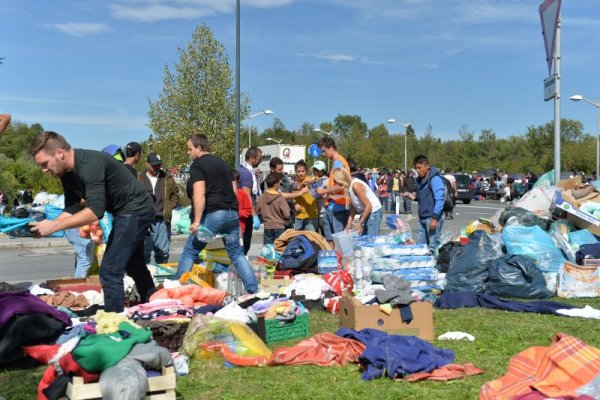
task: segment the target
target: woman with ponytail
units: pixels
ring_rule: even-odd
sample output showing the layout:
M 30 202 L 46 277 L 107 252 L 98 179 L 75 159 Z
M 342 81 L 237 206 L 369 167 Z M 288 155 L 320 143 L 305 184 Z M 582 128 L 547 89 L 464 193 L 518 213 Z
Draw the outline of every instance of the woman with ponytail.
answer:
M 350 206 L 350 212 L 346 226 L 347 231 L 353 227 L 355 215 L 359 214 L 360 216 L 355 228 L 359 235 L 379 235 L 383 209 L 381 204 L 377 196 L 364 181 L 356 178 L 351 178 L 349 174 L 343 169 L 335 169 L 333 173 L 333 183 L 347 190 L 349 195 L 346 200 L 346 204 Z

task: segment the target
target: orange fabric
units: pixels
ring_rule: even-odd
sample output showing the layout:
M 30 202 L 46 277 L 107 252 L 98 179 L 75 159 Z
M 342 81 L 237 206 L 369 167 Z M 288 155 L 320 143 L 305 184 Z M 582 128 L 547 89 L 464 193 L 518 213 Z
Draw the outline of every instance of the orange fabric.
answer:
M 547 397 L 557 397 L 575 395 L 576 389 L 590 382 L 594 377 L 600 373 L 600 351 L 577 338 L 559 332 L 555 337 L 553 345 L 546 347 L 531 347 L 513 357 L 510 361 L 507 373 L 503 377 L 485 384 L 482 388 L 480 395 L 480 400 L 495 399 L 509 399 L 535 390 Z
M 347 206 L 347 198 L 348 194 L 342 190 L 335 194 L 330 194 L 326 202 L 332 201 L 337 204 L 344 206 Z M 350 171 L 349 166 L 345 158 L 339 154 L 336 154 L 333 161 L 335 164 L 335 161 L 340 161 L 344 166 L 344 168 L 350 177 Z M 334 180 L 333 175 L 334 170 L 333 167 L 329 174 L 328 187 L 329 188 L 333 187 Z
M 207 304 L 214 305 L 220 305 L 227 294 L 225 291 L 207 287 L 202 287 L 193 284 L 189 284 L 178 287 L 169 289 L 164 288 L 159 290 L 152 295 L 149 300 L 152 301 L 158 299 L 179 299 L 184 305 L 189 307 L 194 306 L 202 306 Z
M 407 381 L 412 382 L 424 380 L 441 381 L 445 381 L 462 378 L 466 376 L 481 374 L 485 371 L 479 368 L 470 363 L 462 365 L 460 364 L 449 364 L 430 372 L 426 372 L 411 374 L 405 377 L 404 380 Z
M 268 365 L 272 366 L 279 365 L 308 365 L 331 366 L 340 366 L 350 363 L 357 363 L 359 357 L 367 347 L 358 341 L 351 339 L 343 338 L 332 333 L 321 333 L 303 341 L 292 347 L 285 347 L 276 349 L 272 354 L 270 359 Z

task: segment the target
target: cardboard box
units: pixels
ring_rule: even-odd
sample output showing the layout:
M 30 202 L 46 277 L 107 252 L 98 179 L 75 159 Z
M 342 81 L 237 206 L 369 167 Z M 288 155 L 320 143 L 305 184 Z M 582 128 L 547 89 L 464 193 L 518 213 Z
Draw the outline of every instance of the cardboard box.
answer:
M 358 331 L 367 328 L 372 328 L 387 332 L 389 334 L 409 336 L 416 336 L 424 340 L 432 341 L 434 337 L 433 322 L 433 308 L 431 303 L 427 302 L 415 302 L 410 305 L 413 316 L 413 320 L 407 324 L 403 323 L 399 308 L 394 308 L 391 314 L 388 315 L 379 310 L 379 305 L 364 305 L 358 300 L 345 293 L 340 302 L 340 306 L 339 317 L 341 326 Z
M 173 367 L 163 367 L 161 375 L 147 378 L 148 386 L 148 390 L 145 399 L 158 400 L 176 400 L 176 376 Z M 102 395 L 99 382 L 93 383 L 85 384 L 82 377 L 74 376 L 73 381 L 67 384 L 66 398 L 70 400 L 79 400 L 102 399 Z
M 600 236 L 600 221 L 591 215 L 581 211 L 571 203 L 566 200 L 561 192 L 557 191 L 555 199 L 555 206 L 563 210 L 567 213 L 567 219 L 580 229 L 586 229 L 595 235 Z
M 82 292 L 86 290 L 92 290 L 101 291 L 101 286 L 100 279 L 98 275 L 92 275 L 86 278 L 62 278 L 50 280 L 46 282 L 48 289 L 49 289 L 55 292 L 60 292 L 71 291 Z

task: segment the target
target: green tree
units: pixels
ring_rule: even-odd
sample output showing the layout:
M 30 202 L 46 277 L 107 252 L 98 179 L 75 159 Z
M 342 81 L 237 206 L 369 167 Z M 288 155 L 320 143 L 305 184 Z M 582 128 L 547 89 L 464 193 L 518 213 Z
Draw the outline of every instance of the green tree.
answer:
M 209 28 L 203 25 L 196 28 L 186 49 L 178 48 L 179 58 L 172 73 L 166 64 L 164 68 L 163 90 L 156 101 L 149 100 L 149 126 L 155 134 L 155 139 L 164 144 L 172 154 L 174 163 L 184 163 L 187 159 L 185 142 L 188 136 L 195 133 L 203 133 L 209 138 L 213 152 L 230 162 L 234 160 L 235 89 L 233 85 L 233 76 L 224 46 L 214 38 Z M 248 101 L 242 101 L 242 120 L 248 115 Z

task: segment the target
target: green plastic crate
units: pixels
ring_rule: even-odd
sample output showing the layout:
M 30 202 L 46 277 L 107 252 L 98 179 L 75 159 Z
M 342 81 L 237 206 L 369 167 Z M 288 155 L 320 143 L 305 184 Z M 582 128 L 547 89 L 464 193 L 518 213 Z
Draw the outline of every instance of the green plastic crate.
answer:
M 296 338 L 307 337 L 309 334 L 309 314 L 306 312 L 298 316 L 292 321 L 280 321 L 275 319 L 265 320 L 264 317 L 260 317 L 256 323 L 250 325 L 251 329 L 267 344 L 288 340 Z

